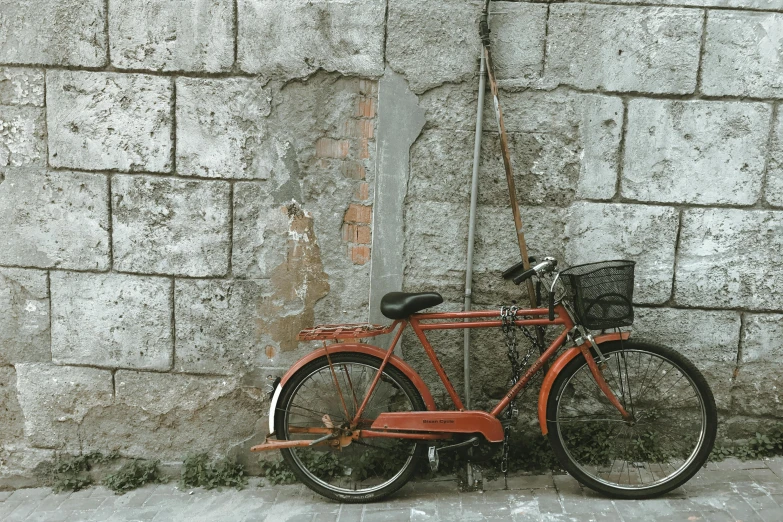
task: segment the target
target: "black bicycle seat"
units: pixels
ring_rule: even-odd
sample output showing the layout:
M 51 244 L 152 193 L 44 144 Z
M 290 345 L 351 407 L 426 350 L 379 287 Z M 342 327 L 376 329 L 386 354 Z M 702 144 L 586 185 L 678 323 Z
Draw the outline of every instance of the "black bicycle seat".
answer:
M 390 319 L 403 319 L 408 317 L 412 314 L 437 305 L 443 302 L 442 296 L 438 293 L 434 292 L 418 293 L 391 292 L 384 295 L 380 304 L 380 309 L 383 315 Z

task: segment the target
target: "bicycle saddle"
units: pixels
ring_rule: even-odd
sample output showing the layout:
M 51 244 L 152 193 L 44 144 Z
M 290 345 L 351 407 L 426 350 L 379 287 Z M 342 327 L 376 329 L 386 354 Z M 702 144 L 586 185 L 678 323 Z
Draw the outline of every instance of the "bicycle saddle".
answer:
M 437 305 L 442 303 L 443 299 L 440 294 L 435 292 L 417 293 L 391 292 L 384 295 L 380 304 L 380 309 L 383 315 L 390 319 L 403 319 L 408 317 L 412 314 Z

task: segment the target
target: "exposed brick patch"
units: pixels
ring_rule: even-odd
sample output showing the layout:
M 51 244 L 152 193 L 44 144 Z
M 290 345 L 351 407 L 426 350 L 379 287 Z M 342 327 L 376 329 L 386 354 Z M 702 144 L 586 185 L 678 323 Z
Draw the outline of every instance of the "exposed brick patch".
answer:
M 347 242 L 359 244 L 370 244 L 371 234 L 371 228 L 367 225 L 361 225 L 346 223 L 343 227 L 343 239 Z
M 357 245 L 350 248 L 351 259 L 354 264 L 363 265 L 367 263 L 370 259 L 370 247 L 365 245 Z
M 361 201 L 365 201 L 369 200 L 369 183 L 363 182 L 358 185 L 354 193 L 354 199 Z
M 350 151 L 350 142 L 347 140 L 340 140 L 329 138 L 320 138 L 316 144 L 316 153 L 319 158 L 336 158 L 343 159 L 347 157 Z
M 344 217 L 344 223 L 351 223 L 370 224 L 372 217 L 372 206 L 366 205 L 362 205 L 351 203 Z

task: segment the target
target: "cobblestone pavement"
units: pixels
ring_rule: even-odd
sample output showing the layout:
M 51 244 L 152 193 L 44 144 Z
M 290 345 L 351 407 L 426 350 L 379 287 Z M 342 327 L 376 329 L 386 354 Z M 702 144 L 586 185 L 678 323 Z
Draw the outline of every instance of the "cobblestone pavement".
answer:
M 509 478 L 509 490 L 503 490 L 503 480 L 488 482 L 484 492 L 459 493 L 453 480 L 423 481 L 411 482 L 388 502 L 360 505 L 340 505 L 319 497 L 302 486 L 251 486 L 243 490 L 179 490 L 176 483 L 145 487 L 119 497 L 101 486 L 73 493 L 54 494 L 47 488 L 26 489 L 0 493 L 0 521 L 186 521 L 351 522 L 446 521 L 637 521 L 754 521 L 783 522 L 783 458 L 770 460 L 742 462 L 731 460 L 709 465 L 684 487 L 662 498 L 643 501 L 621 501 L 604 498 L 583 488 L 571 477 L 564 475 L 513 476 Z

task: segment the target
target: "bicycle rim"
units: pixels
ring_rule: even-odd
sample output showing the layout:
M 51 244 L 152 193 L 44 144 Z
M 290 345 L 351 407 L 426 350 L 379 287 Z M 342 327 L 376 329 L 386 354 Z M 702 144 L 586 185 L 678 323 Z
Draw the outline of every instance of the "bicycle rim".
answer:
M 338 495 L 383 495 L 385 490 L 396 483 L 415 463 L 417 444 L 411 440 L 384 438 L 361 438 L 340 449 L 321 444 L 311 447 L 286 450 L 292 462 L 304 476 L 304 480 Z M 318 428 L 348 426 L 371 385 L 378 369 L 367 362 L 351 361 L 337 362 L 338 357 L 332 357 L 332 368 L 326 363 L 310 371 L 297 383 L 286 404 L 283 428 L 287 440 L 316 440 L 324 435 L 297 432 L 297 428 L 317 427 Z M 368 429 L 379 413 L 388 412 L 413 411 L 421 408 L 416 402 L 412 392 L 401 382 L 404 378 L 384 371 L 355 429 Z
M 569 461 L 591 480 L 611 490 L 638 492 L 664 487 L 690 472 L 703 447 L 708 430 L 708 416 L 705 398 L 697 385 L 685 369 L 664 355 L 643 349 L 622 349 L 606 354 L 607 365 L 602 373 L 615 395 L 634 418 L 633 422 L 624 421 L 595 383 L 586 362 L 570 375 L 560 389 L 557 400 L 556 421 L 557 437 Z

